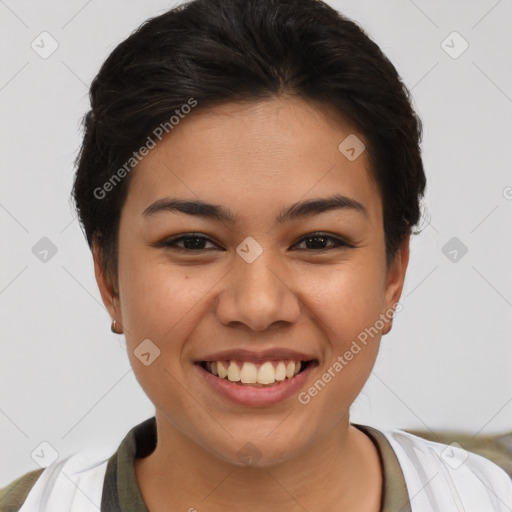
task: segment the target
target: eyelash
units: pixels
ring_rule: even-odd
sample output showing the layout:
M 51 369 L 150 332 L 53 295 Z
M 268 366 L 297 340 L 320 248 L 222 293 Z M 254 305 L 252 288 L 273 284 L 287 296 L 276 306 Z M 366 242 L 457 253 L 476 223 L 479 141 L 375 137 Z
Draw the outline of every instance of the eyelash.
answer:
M 183 247 L 179 247 L 175 244 L 184 240 L 195 239 L 199 239 L 215 244 L 212 240 L 200 234 L 191 233 L 189 234 L 183 235 L 154 244 L 153 245 L 160 247 L 164 247 L 176 249 L 181 252 L 190 253 L 198 253 L 209 250 L 204 248 L 200 249 L 188 249 Z M 351 248 L 356 247 L 340 238 L 318 232 L 319 233 L 313 233 L 306 235 L 299 240 L 295 245 L 311 239 L 320 238 L 327 239 L 335 243 L 333 246 L 325 248 L 313 249 L 297 249 L 300 250 L 313 251 L 318 253 L 328 251 L 342 247 Z

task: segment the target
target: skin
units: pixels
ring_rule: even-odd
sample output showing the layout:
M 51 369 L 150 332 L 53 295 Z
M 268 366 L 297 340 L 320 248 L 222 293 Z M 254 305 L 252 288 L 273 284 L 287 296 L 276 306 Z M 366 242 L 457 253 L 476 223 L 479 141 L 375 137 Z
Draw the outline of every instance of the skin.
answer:
M 381 508 L 382 472 L 378 452 L 368 437 L 349 423 L 349 408 L 363 387 L 376 361 L 381 335 L 390 331 L 392 320 L 305 406 L 295 396 L 269 408 L 237 405 L 213 392 L 199 377 L 193 362 L 199 357 L 222 349 L 283 347 L 314 355 L 318 362 L 302 391 L 312 385 L 367 327 L 399 302 L 410 252 L 408 237 L 392 262 L 386 265 L 381 196 L 371 174 L 366 151 L 350 162 L 337 147 L 352 132 L 366 143 L 365 138 L 341 119 L 331 118 L 322 107 L 285 96 L 262 102 L 246 104 L 228 104 L 188 116 L 139 163 L 133 174 L 119 223 L 118 296 L 102 269 L 100 249 L 94 244 L 95 271 L 102 298 L 119 330 L 124 330 L 130 361 L 137 379 L 156 409 L 158 443 L 154 453 L 135 462 L 135 471 L 145 503 L 152 512 L 171 509 L 221 511 L 234 502 L 240 510 L 334 510 L 376 512 Z M 239 217 L 234 224 L 173 212 L 145 216 L 141 213 L 153 202 L 166 197 L 199 199 L 229 208 Z M 279 224 L 274 221 L 279 211 L 300 200 L 330 197 L 334 192 L 356 200 L 366 208 L 366 214 L 350 209 L 337 209 Z M 209 237 L 204 250 L 189 255 L 176 248 L 151 245 L 174 236 L 194 232 Z M 302 240 L 304 236 L 318 231 L 347 241 L 356 246 L 319 250 Z M 149 366 L 142 365 L 132 352 L 147 338 L 160 348 L 160 356 Z M 250 265 L 235 252 L 238 245 L 250 235 L 264 250 Z M 249 441 L 261 452 L 261 459 L 251 468 L 238 459 L 237 453 Z M 320 247 L 333 247 L 332 240 L 315 241 Z

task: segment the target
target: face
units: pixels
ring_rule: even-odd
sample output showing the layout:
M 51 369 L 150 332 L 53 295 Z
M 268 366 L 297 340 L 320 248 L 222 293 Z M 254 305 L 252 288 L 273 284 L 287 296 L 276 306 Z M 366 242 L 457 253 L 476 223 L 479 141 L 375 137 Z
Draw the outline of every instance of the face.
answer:
M 408 242 L 388 267 L 386 263 L 381 196 L 371 176 L 366 152 L 350 161 L 337 147 L 351 133 L 364 142 L 366 138 L 341 122 L 331 119 L 319 108 L 296 99 L 283 98 L 250 104 L 230 104 L 187 117 L 136 166 L 121 215 L 119 231 L 118 278 L 119 297 L 114 297 L 99 264 L 99 252 L 95 249 L 96 275 L 105 304 L 125 334 L 129 358 L 138 381 L 155 406 L 158 422 L 181 434 L 214 456 L 239 464 L 248 440 L 258 448 L 263 465 L 298 455 L 338 428 L 348 428 L 348 411 L 369 376 L 377 355 L 380 337 L 390 329 L 392 307 L 400 297 L 408 255 Z M 301 371 L 294 376 L 283 377 L 283 367 L 295 373 L 301 360 Z M 229 372 L 228 379 L 212 374 L 222 372 L 219 363 Z M 247 383 L 232 383 L 240 374 Z M 175 202 L 201 202 L 203 206 L 180 203 Z

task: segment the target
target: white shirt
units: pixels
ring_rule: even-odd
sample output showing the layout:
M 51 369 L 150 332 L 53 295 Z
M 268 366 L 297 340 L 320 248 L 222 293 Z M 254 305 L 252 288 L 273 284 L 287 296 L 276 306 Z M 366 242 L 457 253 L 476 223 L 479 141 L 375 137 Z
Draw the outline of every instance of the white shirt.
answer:
M 380 431 L 386 437 L 397 457 L 405 479 L 412 512 L 512 512 L 512 481 L 505 471 L 489 460 L 454 446 L 429 441 L 409 433 L 398 430 Z M 44 470 L 34 485 L 19 512 L 96 512 L 100 509 L 103 486 L 108 460 L 116 450 L 104 446 L 104 449 L 83 451 L 60 461 L 56 461 Z

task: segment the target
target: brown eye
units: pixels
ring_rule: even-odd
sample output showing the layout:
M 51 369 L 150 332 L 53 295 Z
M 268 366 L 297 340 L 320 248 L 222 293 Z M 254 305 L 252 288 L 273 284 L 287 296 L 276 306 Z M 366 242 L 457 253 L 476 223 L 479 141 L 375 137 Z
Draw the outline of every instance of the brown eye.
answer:
M 320 251 L 324 251 L 334 249 L 340 247 L 348 247 L 352 248 L 352 245 L 339 238 L 332 236 L 320 233 L 313 233 L 302 238 L 298 243 L 299 244 L 306 243 L 306 249 Z M 331 245 L 325 245 L 330 243 L 331 241 Z
M 205 247 L 206 244 L 211 244 L 218 248 L 210 239 L 204 236 L 197 234 L 187 234 L 189 235 L 184 235 L 171 239 L 165 240 L 155 245 L 162 247 L 174 248 L 182 251 L 193 252 L 198 252 L 213 249 L 210 247 Z

